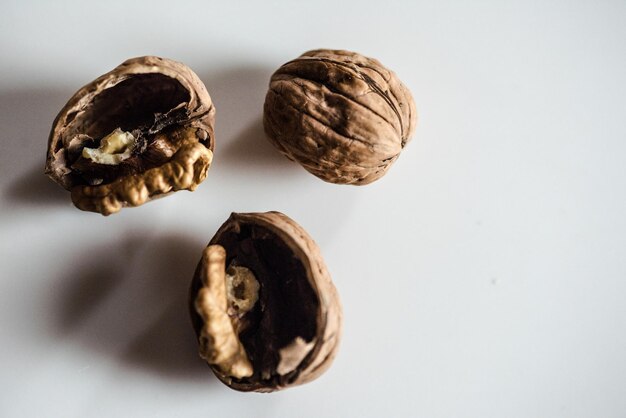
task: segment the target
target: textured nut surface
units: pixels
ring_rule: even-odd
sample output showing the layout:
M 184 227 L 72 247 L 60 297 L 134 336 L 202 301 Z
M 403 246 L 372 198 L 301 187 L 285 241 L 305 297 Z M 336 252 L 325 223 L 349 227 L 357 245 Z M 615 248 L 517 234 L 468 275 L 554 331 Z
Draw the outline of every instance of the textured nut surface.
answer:
M 45 171 L 48 176 L 71 192 L 73 202 L 78 208 L 107 215 L 118 211 L 125 206 L 138 206 L 158 196 L 179 190 L 194 190 L 205 178 L 213 157 L 215 108 L 204 85 L 193 71 L 184 64 L 164 58 L 145 56 L 128 60 L 77 91 L 56 117 L 49 137 Z
M 200 354 L 208 363 L 217 366 L 221 373 L 238 378 L 248 377 L 253 374 L 253 370 L 244 348 L 237 336 L 239 322 L 237 316 L 232 321 L 229 312 L 229 288 L 225 271 L 226 252 L 223 247 L 216 245 L 210 245 L 204 250 L 200 270 L 200 275 L 202 283 L 194 302 L 195 310 L 201 317 L 204 323 L 199 335 L 200 349 Z
M 198 336 L 201 356 L 207 361 L 218 378 L 231 388 L 242 391 L 270 392 L 305 383 L 318 377 L 330 366 L 337 352 L 342 328 L 342 313 L 338 295 L 316 244 L 303 228 L 286 216 L 277 212 L 233 214 L 220 228 L 207 247 L 195 273 L 190 292 L 190 311 L 194 328 Z M 227 265 L 231 269 L 244 267 L 252 273 L 259 286 L 256 290 L 248 284 L 248 289 L 233 289 L 239 300 L 226 298 L 229 282 L 223 273 Z M 224 258 L 217 270 L 212 267 L 210 254 L 223 254 Z M 242 303 L 241 298 L 247 298 L 251 303 L 244 303 L 247 310 L 243 313 L 232 307 Z M 252 374 L 244 367 L 235 371 L 234 364 L 252 366 Z M 245 351 L 245 357 L 234 342 L 233 336 Z M 223 320 L 227 315 L 230 319 L 230 324 Z
M 417 120 L 415 105 L 411 94 L 394 73 L 375 60 L 350 51 L 318 49 L 306 52 L 298 58 L 283 65 L 272 75 L 264 107 L 264 128 L 272 144 L 287 157 L 298 162 L 307 170 L 321 179 L 332 183 L 362 185 L 367 184 L 382 177 L 396 159 L 413 134 Z

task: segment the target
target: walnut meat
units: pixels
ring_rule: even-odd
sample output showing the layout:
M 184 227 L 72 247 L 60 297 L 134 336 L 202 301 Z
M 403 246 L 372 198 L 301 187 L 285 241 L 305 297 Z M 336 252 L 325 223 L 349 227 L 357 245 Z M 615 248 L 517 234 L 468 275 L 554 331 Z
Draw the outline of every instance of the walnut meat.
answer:
M 318 177 L 331 183 L 361 185 L 368 184 L 382 177 L 396 159 L 413 134 L 417 119 L 415 105 L 411 94 L 394 73 L 382 65 L 379 61 L 350 51 L 320 49 L 307 52 L 282 66 L 272 75 L 264 107 L 264 128 L 272 144 L 287 157 L 298 162 L 307 170 Z
M 233 214 L 220 228 L 204 251 L 194 276 L 190 294 L 190 309 L 193 325 L 199 340 L 200 356 L 205 359 L 219 379 L 231 388 L 242 391 L 269 392 L 308 382 L 316 378 L 330 366 L 336 354 L 341 334 L 342 316 L 339 298 L 317 246 L 303 228 L 286 216 L 277 212 Z
M 204 85 L 190 68 L 179 62 L 152 56 L 147 56 L 128 60 L 77 91 L 56 117 L 50 133 L 45 171 L 52 179 L 71 192 L 72 202 L 80 209 L 108 215 L 126 206 L 138 206 L 155 197 L 179 190 L 194 190 L 205 178 L 213 157 L 215 108 Z

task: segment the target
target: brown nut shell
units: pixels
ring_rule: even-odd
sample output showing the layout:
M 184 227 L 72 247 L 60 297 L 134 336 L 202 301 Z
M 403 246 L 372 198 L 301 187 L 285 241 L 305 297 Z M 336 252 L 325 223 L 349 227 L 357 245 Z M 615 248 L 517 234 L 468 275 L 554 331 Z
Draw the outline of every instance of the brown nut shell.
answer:
M 219 229 L 204 252 L 193 279 L 190 294 L 190 311 L 193 325 L 199 340 L 200 353 L 220 380 L 233 389 L 243 391 L 269 392 L 308 382 L 318 377 L 330 366 L 337 352 L 342 329 L 342 311 L 338 295 L 316 244 L 301 226 L 281 212 L 233 214 Z
M 80 209 L 108 215 L 126 206 L 138 206 L 156 197 L 180 190 L 194 190 L 205 178 L 213 157 L 215 108 L 203 83 L 191 69 L 179 62 L 151 55 L 130 59 L 78 90 L 55 118 L 49 137 L 45 173 L 71 193 L 73 203 Z M 107 148 L 105 139 L 116 132 L 123 133 L 124 146 L 117 142 Z M 98 160 L 85 151 L 107 149 L 110 154 Z
M 417 120 L 415 105 L 410 92 L 392 71 L 383 66 L 379 61 L 350 51 L 319 49 L 306 52 L 298 58 L 283 65 L 272 75 L 264 107 L 264 127 L 271 143 L 285 156 L 300 163 L 305 169 L 325 181 L 340 184 L 366 185 L 382 177 L 397 158 L 413 134 Z

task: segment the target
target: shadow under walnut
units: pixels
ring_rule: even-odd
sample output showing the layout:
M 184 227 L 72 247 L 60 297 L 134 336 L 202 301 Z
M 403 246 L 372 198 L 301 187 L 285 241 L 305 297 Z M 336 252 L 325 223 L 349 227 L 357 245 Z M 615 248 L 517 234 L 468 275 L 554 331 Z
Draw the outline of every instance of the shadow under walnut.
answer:
M 203 246 L 199 241 L 175 234 L 158 235 L 136 232 L 107 244 L 97 244 L 68 259 L 68 267 L 55 294 L 58 299 L 57 323 L 58 327 L 58 338 L 75 342 L 96 355 L 112 359 L 131 369 L 149 373 L 180 385 L 187 383 L 191 385 L 217 383 L 216 379 L 208 377 L 205 364 L 199 359 L 194 336 L 189 327 L 189 320 L 187 311 L 188 277 L 192 274 L 198 252 Z M 106 258 L 97 257 L 93 254 L 107 254 Z

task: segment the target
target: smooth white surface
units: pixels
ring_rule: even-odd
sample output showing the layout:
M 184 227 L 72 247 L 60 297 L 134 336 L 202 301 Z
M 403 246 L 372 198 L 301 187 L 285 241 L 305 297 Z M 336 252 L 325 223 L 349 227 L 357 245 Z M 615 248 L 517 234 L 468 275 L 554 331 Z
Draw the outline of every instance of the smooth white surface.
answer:
M 99 2 L 4 2 L 0 16 L 0 370 L 0 417 L 246 417 L 624 417 L 626 409 L 626 196 L 626 59 L 624 54 L 626 3 L 619 1 L 339 2 Z M 320 244 L 345 306 L 345 336 L 334 367 L 312 384 L 269 395 L 237 393 L 220 384 L 197 356 L 193 334 L 187 318 L 186 290 L 202 248 L 231 211 L 281 210 L 301 223 Z M 205 82 L 217 106 L 217 149 L 209 178 L 193 193 L 184 192 L 107 218 L 73 209 L 68 194 L 41 175 L 51 120 L 75 90 L 127 58 L 150 53 L 187 62 Z M 377 58 L 396 71 L 415 96 L 420 116 L 417 134 L 385 178 L 364 188 L 325 184 L 278 154 L 263 137 L 260 120 L 268 77 L 274 69 L 308 49 L 320 47 L 352 49 Z

